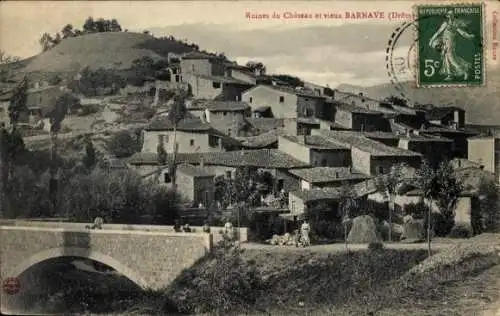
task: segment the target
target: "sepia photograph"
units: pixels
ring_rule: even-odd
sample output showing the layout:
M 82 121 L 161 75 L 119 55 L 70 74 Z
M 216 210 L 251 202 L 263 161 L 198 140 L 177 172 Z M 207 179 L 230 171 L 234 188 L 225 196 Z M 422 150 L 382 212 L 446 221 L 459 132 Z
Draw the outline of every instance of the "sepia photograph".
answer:
M 207 315 L 472 316 L 500 316 L 500 65 L 498 54 L 498 1 L 360 1 L 8 1 L 0 1 L 0 299 L 2 315 Z

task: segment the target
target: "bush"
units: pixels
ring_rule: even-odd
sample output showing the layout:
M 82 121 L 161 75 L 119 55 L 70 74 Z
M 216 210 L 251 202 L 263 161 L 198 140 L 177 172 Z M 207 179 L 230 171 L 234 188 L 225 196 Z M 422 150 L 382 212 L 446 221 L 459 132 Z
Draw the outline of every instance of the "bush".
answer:
M 368 250 L 373 251 L 379 251 L 384 249 L 384 244 L 381 242 L 373 242 L 368 245 Z
M 472 233 L 471 228 L 463 224 L 456 224 L 452 229 L 449 235 L 449 237 L 454 238 L 468 238 L 472 237 Z
M 78 116 L 85 116 L 97 113 L 99 110 L 100 109 L 99 105 L 95 104 L 89 104 L 87 105 L 83 105 L 79 108 L 78 112 Z
M 192 268 L 183 272 L 181 276 L 175 280 L 167 291 L 167 296 L 171 297 L 179 312 L 186 313 L 207 313 L 226 314 L 232 311 L 243 311 L 255 304 L 261 287 L 261 281 L 254 262 L 245 261 L 241 256 L 242 250 L 238 247 L 229 242 L 222 242 L 215 247 L 213 253 Z
M 111 137 L 108 144 L 107 148 L 115 157 L 120 158 L 130 157 L 133 154 L 139 151 L 139 147 L 138 140 L 133 137 L 129 132 L 125 131 L 120 131 Z

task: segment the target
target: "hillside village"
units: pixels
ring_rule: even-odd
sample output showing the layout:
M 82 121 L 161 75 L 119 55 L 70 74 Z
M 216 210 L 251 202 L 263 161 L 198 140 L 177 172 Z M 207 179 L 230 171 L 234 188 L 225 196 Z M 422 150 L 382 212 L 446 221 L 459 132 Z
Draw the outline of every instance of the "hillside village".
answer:
M 43 116 L 60 95 L 71 93 L 78 98 L 79 108 L 65 118 L 60 138 L 72 138 L 92 132 L 95 143 L 120 130 L 131 130 L 131 126 L 142 130 L 141 150 L 130 157 L 118 159 L 104 154 L 114 168 L 133 170 L 146 181 L 151 181 L 170 189 L 175 172 L 177 190 L 187 202 L 186 207 L 197 214 L 207 214 L 211 210 L 230 209 L 236 201 L 222 202 L 218 190 L 219 181 L 235 179 L 242 168 L 256 173 L 262 181 L 258 185 L 258 199 L 252 206 L 262 216 L 293 221 L 302 219 L 307 212 L 314 209 L 317 217 L 340 216 L 339 204 L 349 190 L 363 203 L 387 201 L 387 197 L 380 190 L 378 179 L 390 173 L 394 166 L 403 164 L 406 179 L 409 184 L 425 159 L 432 167 L 450 159 L 458 177 L 466 184 L 457 205 L 455 221 L 470 226 L 470 210 L 478 196 L 479 178 L 487 176 L 500 182 L 500 142 L 494 138 L 465 128 L 466 114 L 463 109 L 432 104 L 424 105 L 395 103 L 389 96 L 381 101 L 360 93 L 349 93 L 303 81 L 298 84 L 286 78 L 266 74 L 264 67 L 253 67 L 256 63 L 243 66 L 228 60 L 226 56 L 193 50 L 185 53 L 169 53 L 164 67 L 155 72 L 154 76 L 144 77 L 142 87 L 126 83 L 98 96 L 90 97 L 74 92 L 70 86 L 83 77 L 81 70 L 67 79 L 53 80 L 38 76 L 30 78 L 27 103 L 29 113 L 24 113 L 25 141 L 28 145 L 47 138 L 51 122 Z M 175 127 L 169 117 L 174 91 L 186 91 L 188 97 L 185 101 L 186 113 Z M 409 204 L 419 202 L 421 194 L 417 187 L 409 185 L 394 201 L 402 209 Z M 8 106 L 13 93 L 9 89 L 19 82 L 13 79 L 0 95 L 0 121 L 8 125 Z M 157 152 L 160 145 L 165 149 L 168 159 L 161 160 Z M 94 107 L 94 111 L 82 114 L 82 109 Z M 142 115 L 145 108 L 150 115 Z

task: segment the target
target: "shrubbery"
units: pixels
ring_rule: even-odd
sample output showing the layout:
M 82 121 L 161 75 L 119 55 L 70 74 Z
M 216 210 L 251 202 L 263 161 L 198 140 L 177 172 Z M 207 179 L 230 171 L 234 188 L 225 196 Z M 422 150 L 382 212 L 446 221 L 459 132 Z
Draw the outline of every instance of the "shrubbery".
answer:
M 139 142 L 137 137 L 132 136 L 129 132 L 125 131 L 120 131 L 111 137 L 108 144 L 108 149 L 115 157 L 120 158 L 128 157 L 140 150 Z
M 201 263 L 191 269 L 185 271 L 172 285 L 168 291 L 168 295 L 176 305 L 179 312 L 188 313 L 214 313 L 223 315 L 231 311 L 239 311 L 243 312 L 256 303 L 261 287 L 261 281 L 255 263 L 246 261 L 240 256 L 243 250 L 227 241 L 222 241 L 215 248 L 212 254 Z

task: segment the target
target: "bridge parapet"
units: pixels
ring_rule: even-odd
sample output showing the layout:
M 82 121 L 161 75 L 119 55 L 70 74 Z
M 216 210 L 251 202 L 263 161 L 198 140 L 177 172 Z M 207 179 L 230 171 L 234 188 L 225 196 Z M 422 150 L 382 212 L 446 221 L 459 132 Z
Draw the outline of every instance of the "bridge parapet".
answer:
M 53 227 L 31 227 L 12 225 L 8 226 L 0 226 L 0 245 L 1 273 L 2 279 L 9 277 L 18 277 L 29 268 L 43 261 L 54 258 L 67 256 L 87 258 L 101 262 L 113 268 L 143 288 L 159 289 L 169 284 L 184 270 L 206 255 L 212 249 L 213 241 L 213 234 L 199 233 L 179 233 L 164 231 L 144 231 L 108 229 L 95 230 Z

